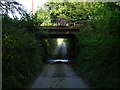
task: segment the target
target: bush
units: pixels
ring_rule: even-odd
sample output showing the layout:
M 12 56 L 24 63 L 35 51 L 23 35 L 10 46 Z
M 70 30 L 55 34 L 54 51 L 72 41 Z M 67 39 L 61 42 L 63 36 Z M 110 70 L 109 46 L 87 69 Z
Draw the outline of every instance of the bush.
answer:
M 41 42 L 37 40 L 33 34 L 29 33 L 27 29 L 27 25 L 24 24 L 22 20 L 12 19 L 11 19 L 8 17 L 3 17 L 3 44 L 3 51 L 2 49 L 3 55 L 2 67 L 3 71 L 3 88 L 16 88 L 23 87 L 25 83 L 29 82 L 33 76 L 34 75 L 38 72 L 41 67 L 42 63 L 42 54 L 43 50 L 41 46 Z M 26 22 L 27 24 L 27 21 Z
M 93 19 L 94 20 L 92 20 L 88 22 L 88 26 L 80 29 L 81 30 L 79 34 L 77 34 L 78 40 L 78 44 L 77 44 L 80 48 L 78 58 L 77 56 L 76 64 L 79 72 L 83 75 L 84 75 L 87 80 L 89 80 L 91 87 L 102 88 L 100 87 L 114 88 L 118 88 L 120 79 L 119 78 L 119 65 L 118 65 L 120 61 L 120 39 L 119 34 L 120 36 L 118 25 L 119 27 L 120 15 L 120 14 L 117 9 L 113 10 L 109 8 L 107 7 L 109 6 L 105 6 L 98 9 L 98 12 L 101 11 L 105 12 L 101 14 L 97 13 Z M 104 9 L 105 8 L 107 9 Z

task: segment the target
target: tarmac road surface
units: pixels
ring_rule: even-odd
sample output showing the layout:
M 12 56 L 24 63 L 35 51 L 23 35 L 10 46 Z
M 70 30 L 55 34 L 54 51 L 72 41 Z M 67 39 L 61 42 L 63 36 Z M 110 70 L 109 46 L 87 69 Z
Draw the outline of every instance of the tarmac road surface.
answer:
M 88 88 L 88 85 L 83 81 L 81 77 L 76 74 L 73 69 L 69 64 L 61 63 L 56 63 L 52 64 L 46 64 L 39 76 L 38 76 L 31 86 L 31 88 Z

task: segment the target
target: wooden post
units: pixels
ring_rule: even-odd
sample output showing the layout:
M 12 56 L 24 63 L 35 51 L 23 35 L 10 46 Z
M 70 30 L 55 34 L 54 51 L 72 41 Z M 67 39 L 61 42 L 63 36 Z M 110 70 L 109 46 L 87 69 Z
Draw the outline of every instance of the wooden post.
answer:
M 32 0 L 32 15 L 34 12 L 34 0 Z

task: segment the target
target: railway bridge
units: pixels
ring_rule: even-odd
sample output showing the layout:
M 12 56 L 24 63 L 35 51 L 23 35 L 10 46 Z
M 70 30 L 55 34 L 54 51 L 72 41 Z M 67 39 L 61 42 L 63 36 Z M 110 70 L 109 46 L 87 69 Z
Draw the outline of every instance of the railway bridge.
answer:
M 40 27 L 39 31 L 42 32 L 46 33 L 44 34 L 46 35 L 42 35 L 41 38 L 74 38 L 76 33 L 80 32 L 80 27 L 84 25 L 82 24 L 77 24 L 73 26 L 40 26 Z

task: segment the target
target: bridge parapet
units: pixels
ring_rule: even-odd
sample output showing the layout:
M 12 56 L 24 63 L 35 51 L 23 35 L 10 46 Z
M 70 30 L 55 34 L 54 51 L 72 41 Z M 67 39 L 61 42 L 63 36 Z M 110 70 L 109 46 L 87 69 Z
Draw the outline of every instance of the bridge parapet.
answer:
M 82 20 L 79 18 L 68 19 L 62 18 L 53 18 L 52 17 L 51 22 L 42 23 L 41 26 L 76 26 L 77 24 L 81 24 L 87 21 L 83 20 Z
M 82 26 L 84 25 L 82 24 L 76 24 L 73 26 L 39 26 L 43 29 L 54 29 L 58 30 L 59 29 L 78 29 Z
M 84 26 L 86 24 L 82 23 L 75 23 L 77 24 L 73 24 L 70 26 L 38 26 L 41 28 L 38 30 L 44 31 L 48 31 L 46 32 L 48 36 L 44 36 L 46 37 L 50 37 L 51 39 L 51 37 L 55 38 L 60 37 L 69 37 L 73 38 L 76 36 L 73 34 L 80 32 L 80 27 Z

